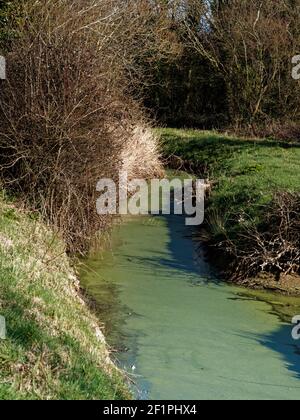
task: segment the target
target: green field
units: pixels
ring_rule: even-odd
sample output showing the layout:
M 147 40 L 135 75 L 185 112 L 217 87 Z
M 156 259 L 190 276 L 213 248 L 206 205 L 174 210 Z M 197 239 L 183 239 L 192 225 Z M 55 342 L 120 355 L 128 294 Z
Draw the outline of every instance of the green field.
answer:
M 211 236 L 216 243 L 224 237 L 233 238 L 242 231 L 246 224 L 259 225 L 271 202 L 275 193 L 283 191 L 293 193 L 300 192 L 300 145 L 295 143 L 282 142 L 266 139 L 242 139 L 213 132 L 170 129 L 159 129 L 164 157 L 172 163 L 175 158 L 176 165 L 182 165 L 186 168 L 191 167 L 198 175 L 211 181 L 212 189 L 207 205 L 207 222 Z

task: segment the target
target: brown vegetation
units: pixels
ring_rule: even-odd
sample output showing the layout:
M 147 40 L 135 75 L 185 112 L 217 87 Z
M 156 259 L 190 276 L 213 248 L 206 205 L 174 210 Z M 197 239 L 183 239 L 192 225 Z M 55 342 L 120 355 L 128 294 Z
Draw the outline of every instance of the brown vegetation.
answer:
M 212 33 L 203 26 L 199 32 L 188 31 L 192 46 L 202 55 L 206 57 L 217 70 L 222 73 L 227 87 L 231 119 L 238 126 L 249 124 L 255 130 L 255 126 L 269 123 L 274 118 L 283 122 L 298 120 L 300 111 L 298 97 L 294 91 L 300 86 L 291 78 L 291 59 L 297 53 L 299 46 L 299 13 L 294 2 L 283 0 L 270 1 L 252 0 L 245 2 L 238 0 L 232 0 L 228 2 L 218 2 L 212 14 L 202 5 L 202 12 L 206 20 L 206 25 L 210 25 Z
M 183 55 L 171 66 L 162 62 L 156 75 L 158 86 L 154 86 L 145 102 L 155 108 L 163 123 L 167 122 L 171 126 L 181 127 L 230 129 L 244 135 L 269 136 L 291 139 L 295 132 L 295 125 L 299 126 L 300 120 L 299 91 L 300 83 L 292 77 L 292 57 L 299 54 L 300 36 L 300 27 L 299 0 L 246 0 L 184 0 L 182 1 L 167 1 L 173 21 L 173 28 L 180 38 L 183 51 Z M 168 99 L 171 103 L 168 107 Z
M 263 222 L 258 226 L 251 224 L 244 224 L 243 231 L 238 234 L 235 239 L 227 239 L 222 245 L 226 251 L 234 260 L 234 266 L 236 270 L 232 278 L 237 281 L 243 281 L 256 276 L 262 272 L 273 273 L 279 281 L 282 275 L 300 274 L 300 222 L 299 218 L 300 208 L 300 194 L 278 193 L 275 197 L 273 203 L 265 213 Z
M 133 0 L 126 2 L 111 0 L 86 1 L 82 0 L 39 0 L 41 1 L 22 1 L 22 19 L 19 19 L 18 38 L 13 41 L 7 60 L 8 80 L 2 83 L 0 94 L 0 154 L 1 176 L 4 186 L 20 196 L 30 207 L 41 211 L 46 219 L 59 228 L 72 251 L 84 249 L 88 241 L 108 221 L 96 215 L 96 182 L 102 177 L 116 178 L 119 170 L 125 169 L 133 176 L 153 176 L 161 171 L 155 139 L 149 130 L 139 104 L 130 97 L 133 79 L 139 83 L 140 69 L 138 63 L 146 54 L 149 61 L 155 54 L 163 54 L 165 50 L 165 39 L 158 23 L 153 25 L 153 13 L 146 2 Z

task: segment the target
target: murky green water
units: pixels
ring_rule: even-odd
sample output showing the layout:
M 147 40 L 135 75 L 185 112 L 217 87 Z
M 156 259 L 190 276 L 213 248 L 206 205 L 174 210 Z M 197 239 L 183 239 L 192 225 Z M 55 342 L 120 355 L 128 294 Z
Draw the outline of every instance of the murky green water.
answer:
M 300 346 L 291 337 L 291 325 L 283 324 L 268 304 L 243 297 L 240 290 L 215 281 L 204 258 L 196 259 L 195 245 L 191 239 L 190 232 L 184 225 L 184 219 L 177 216 L 168 217 L 139 217 L 130 219 L 115 230 L 111 249 L 87 261 L 84 270 L 83 283 L 91 295 L 98 301 L 100 318 L 105 322 L 106 331 L 110 344 L 122 349 L 116 356 L 121 366 L 127 370 L 136 384 L 135 392 L 139 398 L 154 399 L 300 399 Z

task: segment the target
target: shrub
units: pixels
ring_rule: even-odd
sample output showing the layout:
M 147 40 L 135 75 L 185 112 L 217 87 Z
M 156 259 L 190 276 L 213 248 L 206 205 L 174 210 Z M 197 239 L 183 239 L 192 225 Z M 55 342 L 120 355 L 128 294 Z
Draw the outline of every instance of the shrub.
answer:
M 228 254 L 235 260 L 236 271 L 233 277 L 237 280 L 241 280 L 255 276 L 261 272 L 267 272 L 275 274 L 278 279 L 280 279 L 281 274 L 292 274 L 300 272 L 300 222 L 299 218 L 300 208 L 300 194 L 292 194 L 285 192 L 275 194 L 273 202 L 265 214 L 264 219 L 258 227 L 250 223 L 245 223 L 243 230 L 237 234 L 236 238 L 229 240 L 228 238 L 224 244 Z
M 146 176 L 160 171 L 155 138 L 151 135 L 139 106 L 128 94 L 128 66 L 134 58 L 123 56 L 124 51 L 130 47 L 126 44 L 122 50 L 121 40 L 130 43 L 133 38 L 123 38 L 128 26 L 123 19 L 125 6 L 119 7 L 117 2 L 106 0 L 93 1 L 41 0 L 32 3 L 28 1 L 23 2 L 23 17 L 20 21 L 18 30 L 20 35 L 13 43 L 11 50 L 7 57 L 7 67 L 8 80 L 2 84 L 0 94 L 0 155 L 1 175 L 4 185 L 22 197 L 29 206 L 42 211 L 44 217 L 61 231 L 71 251 L 83 250 L 94 233 L 107 224 L 108 220 L 96 215 L 96 184 L 98 179 L 104 177 L 115 178 L 120 169 L 125 168 L 133 175 Z M 143 160 L 137 163 L 136 159 L 142 156 Z M 140 26 L 136 23 L 136 32 Z

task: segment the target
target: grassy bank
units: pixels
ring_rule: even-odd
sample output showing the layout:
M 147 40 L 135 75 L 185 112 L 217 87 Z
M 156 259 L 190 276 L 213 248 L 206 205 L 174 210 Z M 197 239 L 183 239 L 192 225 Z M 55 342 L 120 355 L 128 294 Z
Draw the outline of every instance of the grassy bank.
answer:
M 0 340 L 0 399 L 122 399 L 129 396 L 124 385 L 124 379 L 109 360 L 108 351 L 95 317 L 90 312 L 77 293 L 77 280 L 71 267 L 62 242 L 32 215 L 21 212 L 12 205 L 5 202 L 1 196 L 0 201 L 0 315 L 5 317 L 7 325 L 7 340 Z
M 212 188 L 207 207 L 207 228 L 209 232 L 211 245 L 220 247 L 228 245 L 229 241 L 233 241 L 235 247 L 239 248 L 239 242 L 246 233 L 262 227 L 266 231 L 271 228 L 265 223 L 265 216 L 276 194 L 280 192 L 295 194 L 300 193 L 300 145 L 286 142 L 279 142 L 271 140 L 242 139 L 219 134 L 220 133 L 183 130 L 163 129 L 159 131 L 161 136 L 164 156 L 171 165 L 193 170 L 210 181 Z

